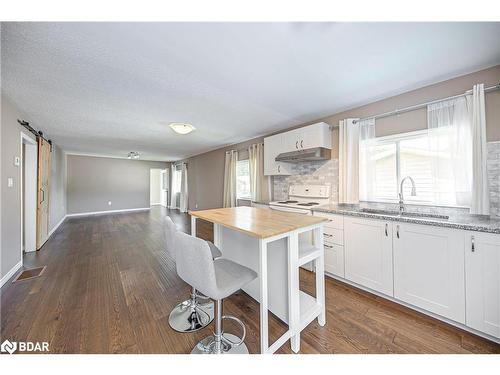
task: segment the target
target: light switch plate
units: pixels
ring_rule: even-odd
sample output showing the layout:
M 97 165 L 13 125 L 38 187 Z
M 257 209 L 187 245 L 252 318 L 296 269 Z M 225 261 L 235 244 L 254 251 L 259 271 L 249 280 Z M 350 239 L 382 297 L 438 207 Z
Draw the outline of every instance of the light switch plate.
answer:
M 8 178 L 8 187 L 13 187 L 13 178 Z
M 14 165 L 16 166 L 20 166 L 20 157 L 16 156 L 14 158 Z

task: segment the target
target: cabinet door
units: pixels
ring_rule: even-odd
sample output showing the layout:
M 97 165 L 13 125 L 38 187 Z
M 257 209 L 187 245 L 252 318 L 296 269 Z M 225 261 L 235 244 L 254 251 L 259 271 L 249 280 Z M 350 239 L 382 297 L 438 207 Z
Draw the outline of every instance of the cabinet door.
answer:
M 319 147 L 332 148 L 332 135 L 329 129 L 329 125 L 325 123 L 318 123 L 302 128 L 299 139 L 299 149 L 305 149 Z
M 395 298 L 450 319 L 465 324 L 464 252 L 464 232 L 454 229 L 422 225 L 402 223 L 395 223 L 393 236 L 394 260 L 394 294 Z
M 344 240 L 345 262 L 345 278 L 361 285 L 393 297 L 392 242 L 392 227 L 391 223 L 379 220 L 350 217 L 344 217 Z
M 344 246 L 339 245 L 325 242 L 324 244 L 325 254 L 325 271 L 333 275 L 338 276 L 343 278 L 345 277 L 344 266 Z
M 276 135 L 264 138 L 264 175 L 290 175 L 292 170 L 292 166 L 288 163 L 282 162 L 277 162 L 275 159 L 277 155 L 283 152 L 283 148 L 284 136 L 283 134 Z
M 500 235 L 485 233 L 468 233 L 466 235 L 465 257 L 466 275 L 466 297 L 467 315 L 466 325 L 472 328 L 496 337 L 500 338 Z

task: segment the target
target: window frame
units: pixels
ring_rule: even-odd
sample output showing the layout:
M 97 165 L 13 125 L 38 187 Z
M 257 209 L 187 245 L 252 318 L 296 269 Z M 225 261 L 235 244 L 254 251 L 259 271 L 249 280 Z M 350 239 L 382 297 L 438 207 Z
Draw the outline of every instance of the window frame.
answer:
M 402 175 L 401 177 L 401 163 L 400 142 L 403 141 L 415 138 L 428 134 L 428 128 L 419 130 L 402 133 L 393 134 L 380 137 L 375 137 L 375 141 L 377 145 L 396 144 L 396 178 L 397 182 L 396 191 L 399 192 Z M 467 206 L 455 206 L 423 201 L 405 201 L 405 205 L 428 206 L 450 208 L 471 208 Z M 375 200 L 360 200 L 360 202 L 373 203 L 398 203 L 400 198 L 396 197 L 394 199 L 382 198 Z M 417 195 L 418 193 L 418 185 L 417 187 Z

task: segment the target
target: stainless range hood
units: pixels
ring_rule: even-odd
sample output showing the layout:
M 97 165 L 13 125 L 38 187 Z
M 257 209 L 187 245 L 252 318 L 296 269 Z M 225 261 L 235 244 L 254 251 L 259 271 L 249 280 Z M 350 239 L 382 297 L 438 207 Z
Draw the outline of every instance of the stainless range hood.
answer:
M 313 148 L 282 153 L 275 157 L 275 161 L 290 162 L 297 163 L 299 162 L 312 161 L 329 160 L 331 157 L 331 150 L 327 148 L 321 147 Z

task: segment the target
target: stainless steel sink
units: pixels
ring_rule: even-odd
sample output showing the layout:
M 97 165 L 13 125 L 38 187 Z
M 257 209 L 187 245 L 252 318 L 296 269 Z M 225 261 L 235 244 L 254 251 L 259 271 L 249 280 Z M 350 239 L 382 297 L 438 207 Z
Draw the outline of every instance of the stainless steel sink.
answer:
M 376 209 L 368 208 L 361 208 L 361 212 L 376 214 L 383 215 L 395 216 L 410 217 L 425 218 L 442 219 L 446 220 L 450 217 L 446 215 L 435 214 L 431 213 L 409 212 L 404 212 L 400 215 L 399 211 L 393 210 Z

